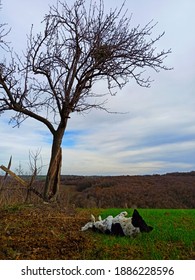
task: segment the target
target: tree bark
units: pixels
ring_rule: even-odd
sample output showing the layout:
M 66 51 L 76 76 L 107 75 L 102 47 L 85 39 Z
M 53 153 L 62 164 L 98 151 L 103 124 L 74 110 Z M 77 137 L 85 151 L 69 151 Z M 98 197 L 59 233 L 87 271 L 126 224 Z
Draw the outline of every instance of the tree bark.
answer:
M 59 192 L 60 184 L 61 167 L 62 161 L 62 151 L 61 147 L 63 136 L 65 131 L 65 127 L 60 127 L 58 129 L 54 135 L 53 140 L 51 156 L 49 167 L 46 178 L 44 190 L 44 200 L 47 201 L 56 201 Z

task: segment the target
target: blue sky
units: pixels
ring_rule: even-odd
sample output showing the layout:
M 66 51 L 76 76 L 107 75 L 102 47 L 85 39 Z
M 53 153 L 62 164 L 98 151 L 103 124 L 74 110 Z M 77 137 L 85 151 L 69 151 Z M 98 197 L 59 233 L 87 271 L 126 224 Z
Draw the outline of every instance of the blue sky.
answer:
M 84 116 L 75 114 L 71 115 L 63 142 L 63 159 L 62 174 L 104 175 L 133 174 L 146 174 L 163 173 L 175 171 L 188 171 L 195 170 L 195 59 L 194 55 L 195 41 L 193 29 L 195 25 L 195 1 L 189 0 L 146 0 L 126 0 L 129 15 L 133 14 L 132 21 L 132 27 L 138 24 L 144 25 L 152 19 L 158 23 L 154 31 L 154 37 L 165 30 L 165 35 L 158 43 L 157 48 L 162 49 L 172 49 L 172 53 L 166 59 L 166 65 L 175 68 L 171 71 L 148 72 L 154 81 L 149 89 L 139 87 L 132 79 L 128 84 L 114 97 L 110 97 L 108 101 L 108 108 L 112 111 L 128 112 L 124 114 L 110 114 L 100 111 L 92 111 Z M 47 129 L 41 124 L 31 119 L 24 122 L 19 129 L 8 124 L 10 113 L 5 113 L 0 118 L 0 164 L 7 164 L 11 154 L 13 158 L 12 169 L 14 171 L 20 163 L 23 169 L 28 172 L 28 159 L 29 151 L 41 150 L 42 161 L 44 166 L 42 171 L 44 175 L 48 166 L 52 138 Z M 55 4 L 57 1 L 49 0 L 42 1 L 36 0 L 2 0 L 3 8 L 0 13 L 0 21 L 7 23 L 12 29 L 8 37 L 16 51 L 21 53 L 25 48 L 26 38 L 32 23 L 37 31 L 42 29 L 41 21 L 48 9 L 48 4 Z M 120 6 L 124 0 L 112 1 L 105 1 L 105 8 Z M 97 82 L 96 87 L 98 91 L 103 90 L 103 85 Z

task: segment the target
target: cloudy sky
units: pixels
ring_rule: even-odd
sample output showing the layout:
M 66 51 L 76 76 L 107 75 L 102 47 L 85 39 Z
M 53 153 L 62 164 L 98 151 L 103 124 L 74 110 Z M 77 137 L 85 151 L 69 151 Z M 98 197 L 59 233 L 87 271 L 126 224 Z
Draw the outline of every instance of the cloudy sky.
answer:
M 124 114 L 110 114 L 100 111 L 93 111 L 84 116 L 75 114 L 71 115 L 63 143 L 63 159 L 62 174 L 100 175 L 137 174 L 149 174 L 164 173 L 176 171 L 188 171 L 195 170 L 195 58 L 194 54 L 195 48 L 195 38 L 194 33 L 195 19 L 194 15 L 195 7 L 195 1 L 191 0 L 125 0 L 129 15 L 133 14 L 132 27 L 138 24 L 144 25 L 152 19 L 158 23 L 154 31 L 154 37 L 165 30 L 165 35 L 158 43 L 158 49 L 172 49 L 172 53 L 166 58 L 165 65 L 175 68 L 171 71 L 162 71 L 158 74 L 154 72 L 149 73 L 154 81 L 150 88 L 141 88 L 132 80 L 114 97 L 109 98 L 108 107 L 111 111 L 128 112 Z M 46 172 L 50 156 L 51 136 L 44 126 L 30 119 L 23 123 L 19 129 L 8 125 L 10 114 L 6 113 L 0 117 L 0 164 L 7 165 L 11 154 L 13 158 L 12 168 L 13 172 L 20 164 L 25 172 L 28 172 L 29 151 L 35 152 L 41 148 L 42 166 L 43 164 L 42 175 Z M 17 0 L 2 0 L 2 9 L 0 13 L 0 22 L 6 22 L 12 28 L 8 38 L 17 52 L 21 53 L 25 49 L 26 37 L 33 23 L 37 31 L 42 30 L 41 21 L 48 9 L 48 4 L 56 4 L 55 0 Z M 106 9 L 110 8 L 109 4 L 113 6 L 120 6 L 124 0 L 110 1 L 104 0 Z M 100 90 L 102 85 L 100 83 L 95 86 Z

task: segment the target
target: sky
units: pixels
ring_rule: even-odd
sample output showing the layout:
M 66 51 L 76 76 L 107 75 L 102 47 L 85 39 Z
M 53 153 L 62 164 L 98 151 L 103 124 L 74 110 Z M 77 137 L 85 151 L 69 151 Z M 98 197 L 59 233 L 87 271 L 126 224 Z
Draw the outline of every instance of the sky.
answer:
M 101 111 L 93 111 L 85 115 L 72 114 L 63 140 L 63 155 L 62 174 L 89 175 L 128 175 L 162 174 L 170 172 L 186 172 L 195 170 L 195 60 L 194 52 L 195 46 L 194 28 L 195 24 L 195 1 L 191 0 L 126 0 L 125 6 L 128 10 L 128 15 L 132 15 L 132 28 L 139 24 L 143 26 L 151 20 L 158 23 L 154 31 L 154 37 L 165 30 L 165 35 L 158 42 L 157 46 L 160 50 L 172 48 L 172 52 L 165 61 L 166 66 L 175 68 L 170 71 L 161 71 L 160 73 L 148 72 L 153 81 L 150 88 L 139 87 L 132 79 L 122 90 L 118 90 L 117 95 L 109 98 L 107 105 L 110 111 L 125 112 L 125 114 L 111 114 Z M 11 170 L 16 171 L 20 165 L 24 173 L 29 173 L 29 151 L 36 153 L 39 149 L 41 157 L 38 163 L 42 168 L 41 174 L 46 174 L 50 157 L 52 138 L 48 130 L 42 124 L 30 119 L 23 122 L 19 128 L 13 128 L 9 121 L 11 114 L 7 112 L 0 116 L 0 164 L 7 165 L 11 154 L 13 158 Z M 0 23 L 7 23 L 11 30 L 7 38 L 11 43 L 16 52 L 21 53 L 25 49 L 26 37 L 30 30 L 32 23 L 38 33 L 42 28 L 41 21 L 51 5 L 57 2 L 52 0 L 17 0 L 2 0 L 2 9 L 0 13 Z M 120 7 L 124 0 L 110 1 L 104 0 L 106 9 L 113 7 Z M 96 86 L 99 91 L 102 85 L 100 81 Z

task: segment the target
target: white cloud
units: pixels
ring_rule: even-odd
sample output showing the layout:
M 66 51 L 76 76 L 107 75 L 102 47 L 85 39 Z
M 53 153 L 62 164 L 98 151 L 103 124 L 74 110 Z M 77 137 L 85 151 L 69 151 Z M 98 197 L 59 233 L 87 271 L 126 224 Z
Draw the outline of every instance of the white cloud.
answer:
M 73 114 L 68 124 L 68 131 L 75 133 L 65 136 L 65 142 L 67 146 L 63 146 L 63 173 L 70 174 L 141 174 L 195 169 L 195 119 L 194 115 L 195 101 L 194 88 L 195 64 L 194 55 L 195 39 L 192 31 L 195 21 L 193 13 L 195 6 L 195 1 L 180 1 L 176 0 L 159 2 L 150 0 L 148 1 L 131 1 L 131 6 L 128 0 L 126 4 L 133 13 L 132 24 L 138 23 L 145 24 L 151 19 L 159 22 L 154 32 L 158 33 L 165 30 L 166 34 L 158 44 L 159 49 L 172 48 L 172 54 L 168 56 L 166 64 L 174 67 L 174 70 L 157 73 L 148 72 L 154 80 L 150 89 L 141 88 L 132 81 L 114 97 L 109 98 L 108 107 L 111 111 L 128 112 L 127 114 L 108 114 L 102 111 L 93 111 L 85 116 Z M 47 165 L 50 157 L 51 139 L 50 135 L 46 128 L 33 120 L 29 120 L 23 123 L 20 129 L 12 129 L 2 115 L 0 119 L 0 164 L 6 164 L 11 154 L 13 155 L 13 167 L 17 167 L 20 161 L 22 165 L 27 166 L 29 149 L 35 151 L 41 147 L 43 164 Z M 18 50 L 23 47 L 26 37 L 32 22 L 39 29 L 41 18 L 47 11 L 48 5 L 57 1 L 20 1 L 16 3 L 10 0 L 3 1 L 2 20 L 13 26 L 13 30 L 8 36 Z M 104 83 L 98 83 L 95 88 L 101 92 L 105 89 Z M 119 6 L 124 0 L 114 2 Z

